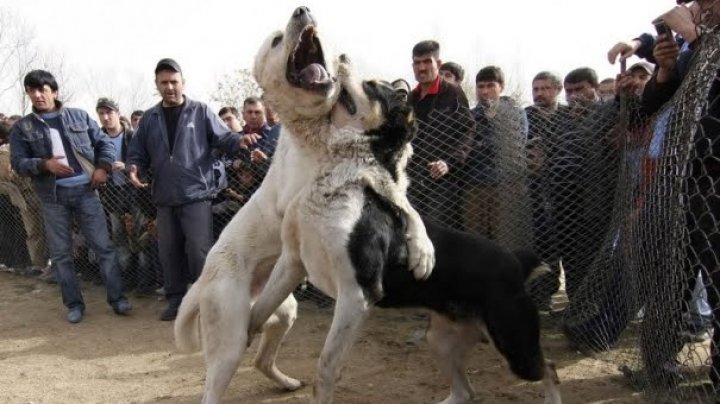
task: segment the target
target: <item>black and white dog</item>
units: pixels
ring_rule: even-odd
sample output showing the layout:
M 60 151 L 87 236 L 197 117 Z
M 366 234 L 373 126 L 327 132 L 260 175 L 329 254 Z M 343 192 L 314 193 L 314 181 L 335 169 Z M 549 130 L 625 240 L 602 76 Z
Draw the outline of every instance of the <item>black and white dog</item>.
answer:
M 366 314 L 373 305 L 381 307 L 422 307 L 431 310 L 427 339 L 443 371 L 451 380 L 451 393 L 442 403 L 466 403 L 473 397 L 473 391 L 465 371 L 465 363 L 469 350 L 484 338 L 486 328 L 496 347 L 507 360 L 513 373 L 525 380 L 544 382 L 546 403 L 561 403 L 557 375 L 551 363 L 546 361 L 541 351 L 538 312 L 524 288 L 529 275 L 541 262 L 535 255 L 528 253 L 513 253 L 484 238 L 448 229 L 432 222 L 426 222 L 427 234 L 434 245 L 436 263 L 428 280 L 417 279 L 408 268 L 407 214 L 392 201 L 403 198 L 388 198 L 387 194 L 405 190 L 405 166 L 410 153 L 409 143 L 416 131 L 412 111 L 386 82 L 365 81 L 359 86 L 350 81 L 342 84 L 350 99 L 368 99 L 381 107 L 385 122 L 376 129 L 366 131 L 361 139 L 355 134 L 337 137 L 330 150 L 343 161 L 331 161 L 319 168 L 314 182 L 299 192 L 286 208 L 282 226 L 282 252 L 268 282 L 252 308 L 249 335 L 257 333 L 268 318 L 305 276 L 319 289 L 336 299 L 333 321 L 320 357 L 313 403 L 330 403 L 342 360 L 353 342 Z M 350 156 L 342 150 L 353 150 Z

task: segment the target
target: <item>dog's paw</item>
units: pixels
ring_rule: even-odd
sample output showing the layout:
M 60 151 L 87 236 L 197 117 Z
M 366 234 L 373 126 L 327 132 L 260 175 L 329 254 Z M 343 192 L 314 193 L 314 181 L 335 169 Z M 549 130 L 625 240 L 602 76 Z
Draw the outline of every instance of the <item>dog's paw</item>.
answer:
M 282 385 L 283 389 L 287 391 L 295 391 L 303 387 L 305 385 L 302 381 L 292 378 L 288 377 Z
M 424 232 L 422 233 L 424 234 L 417 236 L 408 235 L 408 269 L 412 271 L 415 278 L 419 280 L 424 280 L 429 278 L 435 265 L 435 253 L 433 244 Z

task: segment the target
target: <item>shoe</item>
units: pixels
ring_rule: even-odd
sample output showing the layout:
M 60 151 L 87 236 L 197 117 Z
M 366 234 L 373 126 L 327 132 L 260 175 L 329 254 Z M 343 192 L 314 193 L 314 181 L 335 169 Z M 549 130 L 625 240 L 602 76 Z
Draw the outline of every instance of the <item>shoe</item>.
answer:
M 160 319 L 162 321 L 173 321 L 177 318 L 178 308 L 176 307 L 170 306 L 161 314 Z
M 118 315 L 124 315 L 128 313 L 128 312 L 132 310 L 132 306 L 127 299 L 122 299 L 112 305 L 114 313 Z
M 41 280 L 47 283 L 52 284 L 57 284 L 55 268 L 51 266 L 47 266 L 38 277 Z
M 83 316 L 83 311 L 79 308 L 72 308 L 74 309 L 70 309 L 67 315 L 67 321 L 74 324 L 78 323 L 82 320 Z
M 662 367 L 648 371 L 648 369 L 631 369 L 626 364 L 619 367 L 620 372 L 623 374 L 632 387 L 639 391 L 662 388 L 665 389 L 673 389 L 686 380 L 681 372 L 681 364 L 676 360 L 670 360 L 663 363 Z

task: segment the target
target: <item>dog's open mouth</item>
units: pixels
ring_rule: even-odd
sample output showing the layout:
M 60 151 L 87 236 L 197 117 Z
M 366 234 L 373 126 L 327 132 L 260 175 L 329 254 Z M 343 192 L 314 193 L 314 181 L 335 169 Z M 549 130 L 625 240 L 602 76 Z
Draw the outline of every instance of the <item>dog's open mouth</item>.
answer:
M 290 55 L 288 59 L 286 72 L 288 82 L 295 86 L 310 90 L 326 90 L 333 82 L 333 81 L 326 69 L 325 60 L 320 41 L 317 36 L 314 25 L 309 25 L 302 31 L 299 42 L 294 50 Z

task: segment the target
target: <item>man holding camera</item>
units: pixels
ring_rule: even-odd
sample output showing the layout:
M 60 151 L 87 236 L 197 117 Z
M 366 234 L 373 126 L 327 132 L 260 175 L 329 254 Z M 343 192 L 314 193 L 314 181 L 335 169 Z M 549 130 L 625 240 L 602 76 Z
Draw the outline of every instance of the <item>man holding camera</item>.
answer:
M 707 95 L 707 106 L 693 139 L 693 154 L 690 158 L 690 173 L 687 179 L 687 189 L 683 191 L 687 231 L 689 235 L 688 258 L 695 265 L 688 265 L 686 269 L 688 279 L 694 279 L 698 270 L 709 280 L 711 285 L 720 285 L 720 276 L 718 258 L 720 254 L 720 233 L 715 222 L 720 216 L 720 197 L 715 190 L 720 186 L 720 100 L 719 71 Z M 642 96 L 643 112 L 648 116 L 658 111 L 674 96 L 689 73 L 691 61 L 695 53 L 695 45 L 702 34 L 697 30 L 698 26 L 716 27 L 720 22 L 720 0 L 699 0 L 688 6 L 680 5 L 661 16 L 662 22 L 657 21 L 658 35 L 653 46 L 653 56 L 657 65 L 656 74 L 646 85 Z M 708 298 L 713 313 L 712 367 L 709 376 L 716 387 L 720 382 L 720 356 L 718 352 L 720 341 L 720 297 L 716 286 L 707 288 Z M 657 348 L 653 354 L 673 358 L 684 344 L 678 339 Z M 682 52 L 677 42 L 672 35 L 673 31 L 681 34 L 688 43 L 688 49 Z M 682 298 L 683 290 L 677 290 L 678 298 Z M 689 3 L 681 0 L 677 3 Z

